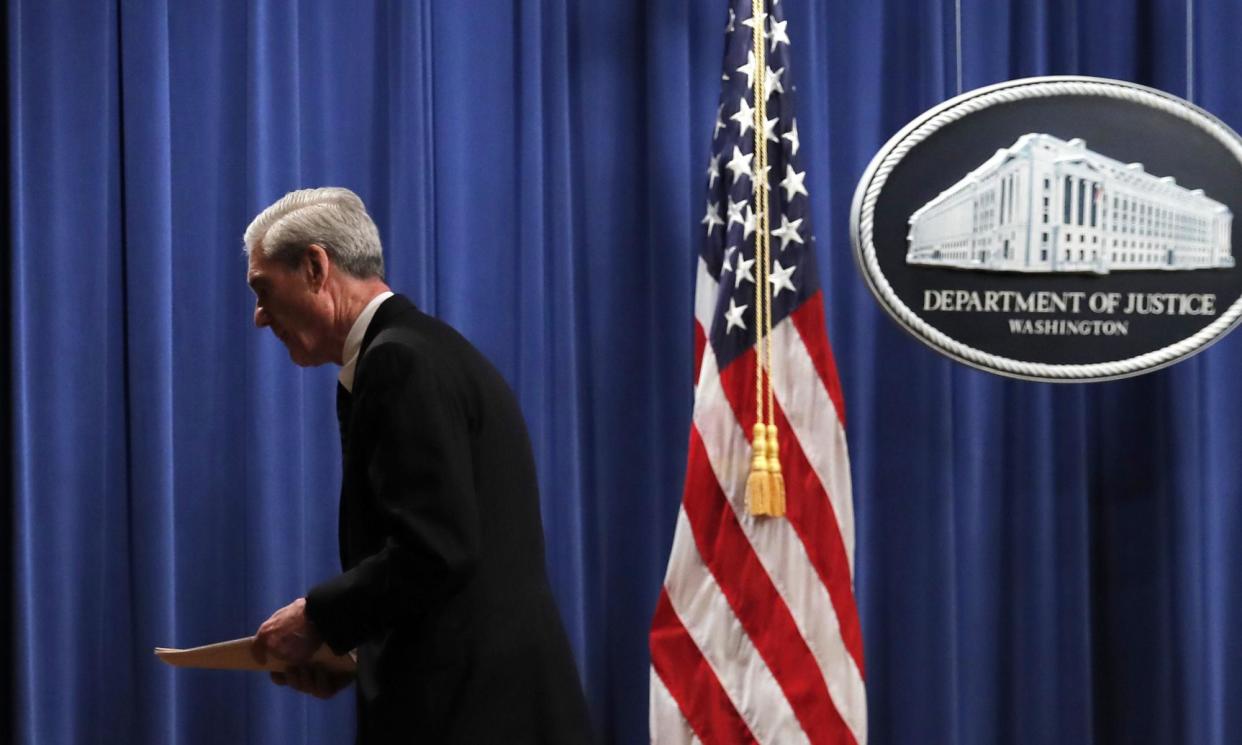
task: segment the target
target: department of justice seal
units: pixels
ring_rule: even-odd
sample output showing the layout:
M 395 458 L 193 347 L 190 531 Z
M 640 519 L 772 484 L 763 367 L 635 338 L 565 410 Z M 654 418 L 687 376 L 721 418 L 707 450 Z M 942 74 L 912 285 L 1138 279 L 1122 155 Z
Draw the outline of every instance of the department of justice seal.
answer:
M 1185 359 L 1223 336 L 1242 319 L 1242 274 L 1236 265 L 1234 215 L 1242 206 L 1242 138 L 1206 111 L 1172 95 L 1123 81 L 1081 77 L 1046 77 L 1012 81 L 965 93 L 921 115 L 892 138 L 874 158 L 857 187 L 850 221 L 857 263 L 878 301 L 903 327 L 937 351 L 974 367 L 1017 378 L 1061 382 L 1108 380 L 1140 374 Z

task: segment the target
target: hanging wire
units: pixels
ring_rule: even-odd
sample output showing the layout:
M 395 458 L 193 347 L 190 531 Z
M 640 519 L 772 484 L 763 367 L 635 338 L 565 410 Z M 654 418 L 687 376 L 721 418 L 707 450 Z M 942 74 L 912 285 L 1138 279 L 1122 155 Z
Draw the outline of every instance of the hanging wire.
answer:
M 1194 0 L 1187 0 L 1186 7 L 1186 99 L 1194 104 Z
M 962 51 L 962 25 L 961 0 L 955 0 L 955 34 L 956 82 L 956 87 L 957 95 L 963 94 L 963 74 Z

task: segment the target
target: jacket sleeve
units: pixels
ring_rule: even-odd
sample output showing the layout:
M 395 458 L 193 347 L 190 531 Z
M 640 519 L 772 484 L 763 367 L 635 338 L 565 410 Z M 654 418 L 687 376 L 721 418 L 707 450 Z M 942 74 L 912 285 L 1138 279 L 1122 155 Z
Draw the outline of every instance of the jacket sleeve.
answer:
M 365 465 L 367 486 L 385 536 L 382 548 L 349 570 L 314 587 L 307 594 L 307 614 L 329 646 L 339 654 L 450 597 L 466 583 L 475 569 L 479 543 L 479 528 L 471 465 L 469 428 L 462 405 L 433 360 L 400 343 L 385 343 L 368 350 L 355 385 L 354 416 L 350 454 Z

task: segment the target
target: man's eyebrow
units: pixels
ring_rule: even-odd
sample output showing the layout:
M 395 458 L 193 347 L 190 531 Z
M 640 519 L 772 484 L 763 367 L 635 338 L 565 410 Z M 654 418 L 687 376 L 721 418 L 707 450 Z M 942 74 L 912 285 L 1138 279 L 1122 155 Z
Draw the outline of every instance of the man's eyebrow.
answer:
M 266 284 L 267 280 L 263 275 L 254 274 L 247 276 L 247 282 L 250 287 L 257 289 L 259 285 Z

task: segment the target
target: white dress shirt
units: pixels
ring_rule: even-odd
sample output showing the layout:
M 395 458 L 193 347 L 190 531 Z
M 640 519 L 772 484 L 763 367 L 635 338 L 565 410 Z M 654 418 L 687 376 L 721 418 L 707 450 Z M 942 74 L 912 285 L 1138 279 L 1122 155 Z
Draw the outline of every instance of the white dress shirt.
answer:
M 355 372 L 361 345 L 368 327 L 375 313 L 383 302 L 395 293 L 389 291 L 385 291 L 372 298 L 356 319 L 347 336 L 343 351 L 342 359 L 345 360 L 339 375 L 339 380 L 346 390 L 352 393 Z

